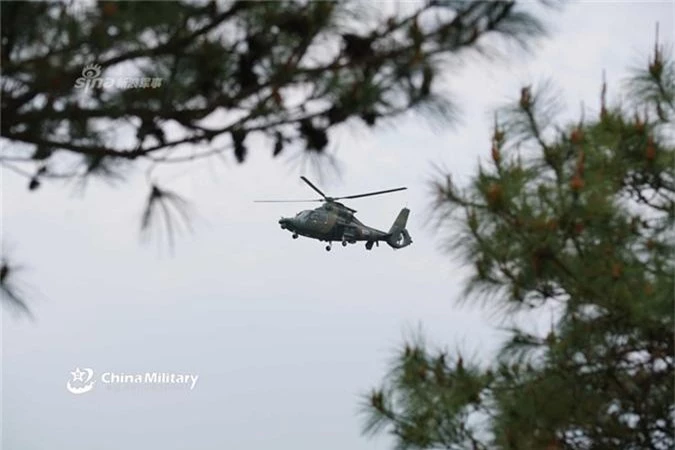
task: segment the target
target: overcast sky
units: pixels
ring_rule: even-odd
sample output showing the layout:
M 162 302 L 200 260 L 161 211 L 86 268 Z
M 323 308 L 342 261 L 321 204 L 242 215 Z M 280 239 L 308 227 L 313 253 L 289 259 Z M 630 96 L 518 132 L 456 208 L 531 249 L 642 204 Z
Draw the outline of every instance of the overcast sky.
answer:
M 435 164 L 447 167 L 458 180 L 464 180 L 489 153 L 491 108 L 517 96 L 521 85 L 551 78 L 564 97 L 568 117 L 576 117 L 583 99 L 590 115 L 597 110 L 602 70 L 606 70 L 610 98 L 614 98 L 628 67 L 645 60 L 653 45 L 655 22 L 660 21 L 661 39 L 673 43 L 674 3 L 587 2 L 570 4 L 562 13 L 549 16 L 552 34 L 533 54 L 497 64 L 474 63 L 459 71 L 449 84 L 464 112 L 462 124 L 453 130 L 433 130 L 414 119 L 371 133 L 360 127 L 341 133 L 332 150 L 342 166 L 341 177 L 329 176 L 317 183 L 333 196 L 408 185 L 409 191 L 349 202 L 363 222 L 386 231 L 403 205 L 412 210 L 408 228 L 415 243 L 397 252 L 385 245 L 367 252 L 361 244 L 326 252 L 322 243 L 307 239 L 294 240 L 276 224 L 280 216 L 294 215 L 303 205 L 251 203 L 256 198 L 311 198 L 312 192 L 299 181 L 300 169 L 292 164 L 271 160 L 268 149 L 251 149 L 251 158 L 243 167 L 218 161 L 178 170 L 163 180 L 176 191 L 194 200 L 198 213 L 193 234 L 179 238 L 173 258 L 153 245 L 139 245 L 138 228 L 145 188 L 142 178 L 115 188 L 94 182 L 81 197 L 70 189 L 47 185 L 31 194 L 25 181 L 6 171 L 2 173 L 3 238 L 12 258 L 29 266 L 23 273 L 36 321 L 17 318 L 2 309 L 2 450 L 237 449 L 255 450 L 284 449 L 360 450 L 389 448 L 389 438 L 367 439 L 360 436 L 359 397 L 382 379 L 394 349 L 421 325 L 430 343 L 451 349 L 461 348 L 486 360 L 499 344 L 498 319 L 490 310 L 457 305 L 464 271 L 439 249 L 439 238 L 427 224 L 428 184 Z M 193 391 L 110 391 L 99 385 L 86 395 L 74 396 L 64 387 L 75 367 L 122 373 L 154 371 L 198 374 L 200 378 Z

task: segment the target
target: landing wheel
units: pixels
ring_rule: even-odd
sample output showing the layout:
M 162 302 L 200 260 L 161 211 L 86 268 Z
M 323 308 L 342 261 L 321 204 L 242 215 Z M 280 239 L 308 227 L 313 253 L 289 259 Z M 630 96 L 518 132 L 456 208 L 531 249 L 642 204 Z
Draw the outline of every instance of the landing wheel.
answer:
M 342 246 L 345 247 L 347 246 L 347 241 L 342 241 Z
M 325 248 L 326 251 L 331 251 L 331 246 L 329 245 L 328 244 Z
M 367 250 L 371 250 L 373 246 L 373 242 L 367 242 L 365 246 Z
M 297 239 L 298 238 L 298 234 L 294 233 L 292 236 L 293 239 Z

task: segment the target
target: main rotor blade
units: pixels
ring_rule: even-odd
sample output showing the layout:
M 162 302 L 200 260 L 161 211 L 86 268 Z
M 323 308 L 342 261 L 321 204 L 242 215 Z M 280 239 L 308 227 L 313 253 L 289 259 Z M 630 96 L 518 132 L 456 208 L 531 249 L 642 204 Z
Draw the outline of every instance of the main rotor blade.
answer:
M 325 199 L 327 199 L 327 196 L 304 176 L 299 177 L 305 182 L 313 189 L 317 192 Z
M 309 202 L 322 202 L 325 200 L 321 199 L 313 199 L 309 200 L 254 200 L 255 203 L 290 203 Z
M 401 188 L 397 188 L 379 191 L 367 193 L 348 196 L 338 197 L 335 198 L 335 200 L 346 199 L 352 199 L 364 197 L 377 195 L 394 192 L 398 191 L 405 190 L 408 188 L 406 187 L 399 187 Z

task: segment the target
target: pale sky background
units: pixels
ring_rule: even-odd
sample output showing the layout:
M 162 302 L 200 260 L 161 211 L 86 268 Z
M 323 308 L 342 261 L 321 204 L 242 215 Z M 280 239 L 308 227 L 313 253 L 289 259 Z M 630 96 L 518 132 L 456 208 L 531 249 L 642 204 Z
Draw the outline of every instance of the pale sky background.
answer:
M 269 148 L 251 149 L 251 159 L 243 166 L 214 161 L 165 178 L 169 186 L 194 201 L 199 214 L 193 234 L 180 237 L 173 258 L 151 245 L 139 245 L 138 227 L 145 190 L 142 176 L 115 189 L 94 182 L 83 196 L 73 194 L 73 189 L 47 185 L 33 194 L 26 189 L 26 181 L 5 170 L 2 174 L 3 237 L 12 258 L 29 266 L 23 273 L 36 321 L 17 318 L 2 308 L 2 450 L 237 449 L 255 450 L 282 449 L 362 450 L 391 448 L 388 436 L 370 440 L 360 436 L 359 397 L 382 379 L 394 349 L 421 324 L 429 342 L 451 349 L 462 348 L 487 360 L 500 343 L 499 317 L 477 306 L 458 306 L 463 270 L 439 249 L 440 239 L 427 224 L 428 184 L 434 164 L 446 166 L 460 182 L 472 173 L 479 159 L 488 157 L 493 107 L 517 96 L 521 85 L 550 78 L 563 95 L 569 117 L 576 118 L 583 99 L 589 115 L 597 111 L 602 70 L 606 70 L 610 98 L 615 98 L 629 66 L 645 61 L 653 46 L 655 22 L 660 21 L 661 40 L 673 43 L 674 11 L 673 2 L 571 2 L 561 13 L 550 14 L 551 38 L 542 42 L 531 56 L 519 56 L 503 63 L 473 63 L 458 71 L 450 86 L 463 110 L 462 123 L 453 130 L 433 131 L 419 120 L 409 120 L 371 133 L 362 128 L 342 132 L 333 147 L 343 167 L 341 175 L 316 182 L 332 196 L 408 185 L 409 191 L 349 202 L 364 223 L 387 230 L 403 205 L 412 210 L 408 228 L 415 243 L 397 252 L 385 245 L 367 252 L 361 244 L 326 252 L 323 243 L 307 239 L 294 240 L 276 224 L 280 216 L 294 215 L 304 205 L 251 203 L 254 198 L 311 198 L 313 193 L 299 181 L 299 169 L 270 158 Z M 109 391 L 100 386 L 83 396 L 73 396 L 64 386 L 76 366 L 93 368 L 97 372 L 187 372 L 201 375 L 194 391 Z

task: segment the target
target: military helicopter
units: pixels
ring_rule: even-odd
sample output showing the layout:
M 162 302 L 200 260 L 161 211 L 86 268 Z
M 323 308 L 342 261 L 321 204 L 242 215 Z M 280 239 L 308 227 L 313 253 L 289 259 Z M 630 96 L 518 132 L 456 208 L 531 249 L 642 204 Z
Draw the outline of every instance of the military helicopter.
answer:
M 279 221 L 281 228 L 292 233 L 292 238 L 297 239 L 300 235 L 321 241 L 327 242 L 326 251 L 331 251 L 333 241 L 341 241 L 342 245 L 353 244 L 359 241 L 365 241 L 366 250 L 371 250 L 374 244 L 379 246 L 379 242 L 383 241 L 393 248 L 398 250 L 411 244 L 412 240 L 406 228 L 409 212 L 409 208 L 403 208 L 398 215 L 390 229 L 386 232 L 364 225 L 353 215 L 357 212 L 336 200 L 351 199 L 384 194 L 408 189 L 404 187 L 341 197 L 330 197 L 325 194 L 304 176 L 300 178 L 323 198 L 318 199 L 304 200 L 257 200 L 258 203 L 315 202 L 324 202 L 317 209 L 300 211 L 295 217 L 282 217 Z

